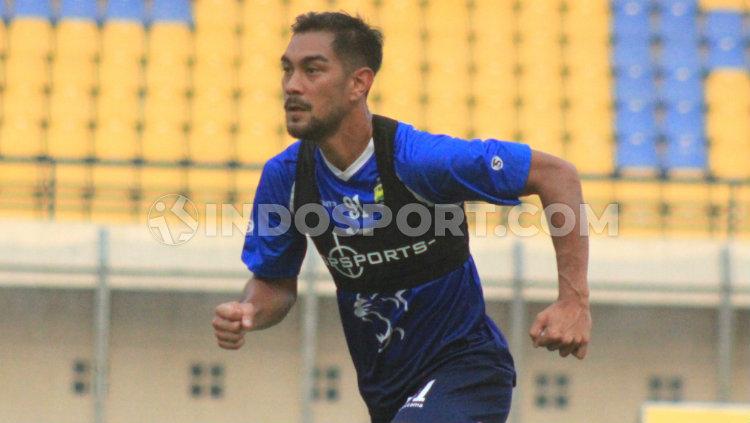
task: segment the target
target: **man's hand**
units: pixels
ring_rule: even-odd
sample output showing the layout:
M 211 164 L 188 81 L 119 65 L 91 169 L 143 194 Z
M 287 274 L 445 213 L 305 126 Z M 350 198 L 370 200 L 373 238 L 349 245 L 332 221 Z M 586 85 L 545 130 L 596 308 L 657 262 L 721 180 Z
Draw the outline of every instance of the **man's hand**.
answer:
M 582 360 L 586 355 L 591 332 L 592 322 L 588 301 L 572 300 L 558 300 L 538 314 L 530 330 L 530 335 L 535 347 L 545 346 L 550 351 L 559 350 L 560 357 L 566 357 L 571 354 Z
M 253 321 L 256 311 L 255 307 L 249 303 L 233 301 L 218 305 L 215 310 L 215 317 L 212 322 L 217 340 L 218 344 L 221 348 L 233 350 L 239 349 L 244 343 L 244 333 L 253 329 Z

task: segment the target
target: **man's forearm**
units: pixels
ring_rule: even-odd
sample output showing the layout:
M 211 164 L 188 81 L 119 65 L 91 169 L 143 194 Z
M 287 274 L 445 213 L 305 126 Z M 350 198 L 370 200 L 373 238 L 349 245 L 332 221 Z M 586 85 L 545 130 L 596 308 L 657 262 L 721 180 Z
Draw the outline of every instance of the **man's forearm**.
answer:
M 296 278 L 290 279 L 283 279 L 270 281 L 253 277 L 247 283 L 244 290 L 244 294 L 242 302 L 249 303 L 253 305 L 255 312 L 252 323 L 252 329 L 257 330 L 264 329 L 272 326 L 282 321 L 296 301 Z
M 557 174 L 557 180 L 550 184 L 544 184 L 538 192 L 546 212 L 556 256 L 559 282 L 559 299 L 574 299 L 588 303 L 589 291 L 587 280 L 588 258 L 589 247 L 588 242 L 588 226 L 586 216 L 580 208 L 583 201 L 580 179 L 574 167 L 565 165 Z M 562 206 L 573 213 L 567 212 L 568 216 L 561 213 L 553 213 L 554 209 Z M 570 217 L 574 217 L 574 224 L 572 228 L 566 225 Z M 549 205 L 559 205 L 549 209 Z

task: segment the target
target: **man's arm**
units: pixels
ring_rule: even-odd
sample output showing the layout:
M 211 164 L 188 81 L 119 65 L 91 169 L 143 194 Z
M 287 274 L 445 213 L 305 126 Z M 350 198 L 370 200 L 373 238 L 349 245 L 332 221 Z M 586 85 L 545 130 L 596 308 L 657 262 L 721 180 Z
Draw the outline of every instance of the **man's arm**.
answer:
M 545 346 L 551 351 L 558 350 L 561 356 L 565 357 L 572 353 L 581 360 L 585 357 L 590 337 L 592 323 L 589 307 L 589 291 L 587 281 L 588 257 L 588 227 L 585 214 L 580 213 L 583 200 L 580 179 L 574 166 L 568 162 L 548 154 L 533 150 L 530 169 L 524 195 L 539 194 L 544 209 L 554 204 L 572 211 L 575 223 L 570 231 L 561 231 L 557 234 L 554 228 L 562 228 L 566 218 L 561 212 L 547 217 L 550 228 L 557 261 L 559 292 L 557 301 L 538 314 L 530 330 L 530 335 L 536 347 Z
M 294 304 L 297 296 L 297 277 L 271 280 L 256 277 L 252 277 L 246 284 L 242 301 L 234 301 L 221 304 L 215 308 L 215 318 L 212 322 L 219 347 L 227 349 L 239 349 L 244 343 L 244 333 L 253 330 L 261 330 L 272 326 L 282 321 Z

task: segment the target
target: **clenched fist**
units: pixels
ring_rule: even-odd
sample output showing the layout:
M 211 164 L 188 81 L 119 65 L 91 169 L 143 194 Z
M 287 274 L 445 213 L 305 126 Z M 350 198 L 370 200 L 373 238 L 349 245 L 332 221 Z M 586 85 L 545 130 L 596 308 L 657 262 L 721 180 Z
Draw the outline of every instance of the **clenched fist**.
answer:
M 545 347 L 550 351 L 558 350 L 560 357 L 566 357 L 571 354 L 582 360 L 586 355 L 591 334 L 592 320 L 588 304 L 575 301 L 558 300 L 538 314 L 530 330 L 529 334 L 536 347 Z
M 244 343 L 244 333 L 253 329 L 253 321 L 256 312 L 255 307 L 251 304 L 234 301 L 218 305 L 215 310 L 215 317 L 212 322 L 217 340 L 218 344 L 221 348 L 233 350 L 239 349 Z

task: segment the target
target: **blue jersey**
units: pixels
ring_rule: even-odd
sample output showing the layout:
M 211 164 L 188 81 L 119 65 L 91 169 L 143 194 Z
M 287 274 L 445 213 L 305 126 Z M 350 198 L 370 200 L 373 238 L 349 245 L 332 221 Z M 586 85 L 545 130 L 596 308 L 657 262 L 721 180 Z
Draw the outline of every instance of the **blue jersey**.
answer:
M 410 289 L 366 294 L 337 290 L 338 305 L 346 339 L 357 373 L 360 391 L 371 412 L 392 406 L 419 377 L 452 357 L 466 352 L 475 341 L 488 339 L 495 343 L 509 373 L 513 373 L 513 365 L 504 336 L 486 314 L 480 280 L 473 260 L 470 256 L 461 266 L 441 277 Z M 399 179 L 419 200 L 429 204 L 461 204 L 465 201 L 478 200 L 504 205 L 518 204 L 518 197 L 525 186 L 530 166 L 531 150 L 527 145 L 496 140 L 463 140 L 417 130 L 407 124 L 399 123 L 394 142 L 394 167 Z M 269 279 L 294 277 L 299 274 L 307 243 L 304 236 L 293 226 L 281 233 L 258 231 L 262 227 L 278 227 L 281 219 L 277 213 L 259 213 L 260 204 L 270 204 L 294 209 L 293 189 L 299 146 L 297 142 L 266 163 L 256 193 L 250 226 L 241 258 L 256 276 Z M 350 218 L 368 221 L 362 205 L 378 203 L 379 177 L 372 140 L 360 157 L 346 171 L 340 171 L 328 162 L 318 149 L 315 155 L 316 177 L 323 205 L 331 215 L 335 207 L 344 204 Z

